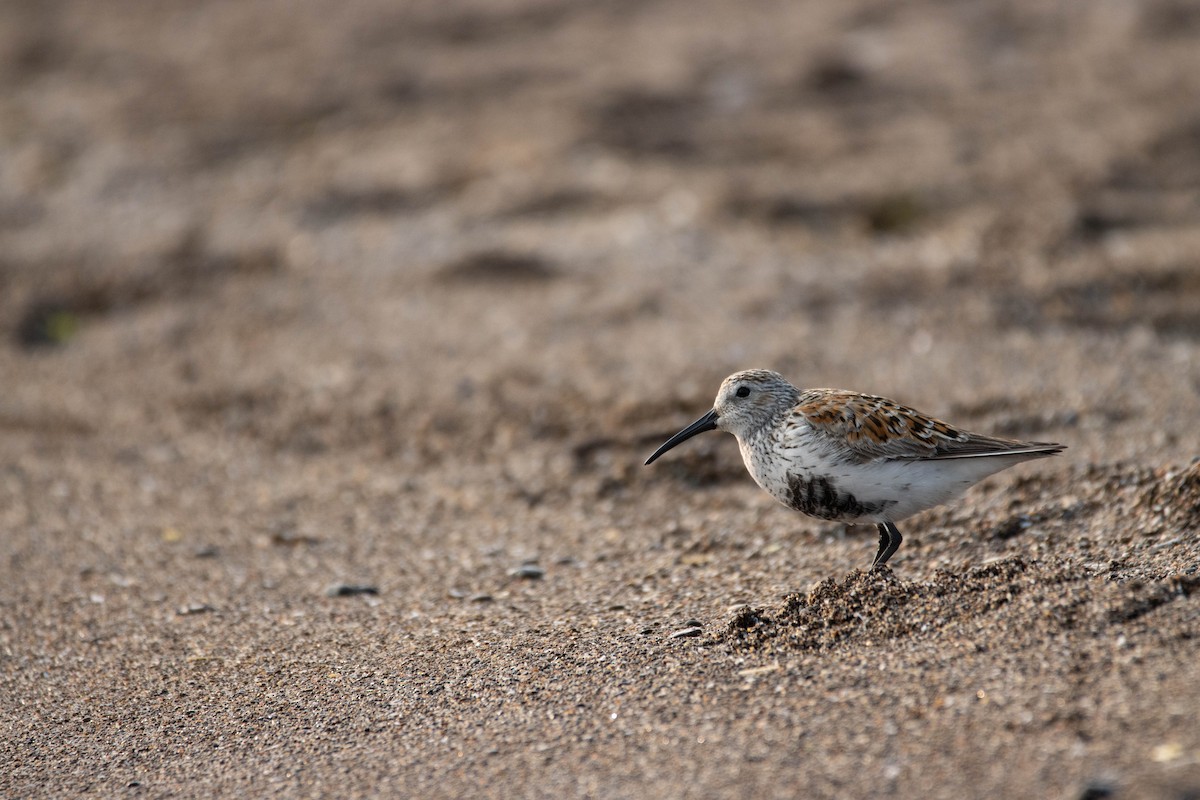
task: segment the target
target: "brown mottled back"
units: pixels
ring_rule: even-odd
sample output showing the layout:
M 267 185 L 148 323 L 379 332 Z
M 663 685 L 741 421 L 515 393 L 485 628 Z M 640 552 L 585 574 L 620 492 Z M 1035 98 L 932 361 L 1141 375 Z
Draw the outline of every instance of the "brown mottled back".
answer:
M 791 414 L 806 421 L 815 432 L 842 447 L 847 447 L 863 461 L 882 459 L 937 459 L 1001 453 L 1024 449 L 1034 444 L 973 434 L 881 397 L 831 389 L 814 389 L 803 392 Z

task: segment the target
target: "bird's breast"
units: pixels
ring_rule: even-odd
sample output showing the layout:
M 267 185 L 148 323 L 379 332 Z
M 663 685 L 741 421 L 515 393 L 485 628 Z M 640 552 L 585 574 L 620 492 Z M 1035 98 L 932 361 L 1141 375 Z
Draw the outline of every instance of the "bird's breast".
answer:
M 808 442 L 802 431 L 790 430 L 788 435 L 782 435 L 778 429 L 768 429 L 739 443 L 745 466 L 758 485 L 778 500 L 787 505 L 791 504 L 792 483 L 797 475 L 806 475 L 822 471 L 823 464 L 819 454 Z
M 882 519 L 896 500 L 880 493 L 879 487 L 862 485 L 857 469 L 832 458 L 805 434 L 805 430 L 791 429 L 790 435 L 784 437 L 768 432 L 740 443 L 744 463 L 757 484 L 784 505 L 811 516 L 823 519 L 845 521 Z

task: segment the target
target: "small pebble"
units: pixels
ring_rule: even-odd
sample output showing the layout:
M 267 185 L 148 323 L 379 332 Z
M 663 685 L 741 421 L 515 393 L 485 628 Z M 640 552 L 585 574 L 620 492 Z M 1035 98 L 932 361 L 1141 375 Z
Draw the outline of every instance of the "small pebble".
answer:
M 1167 763 L 1179 759 L 1183 754 L 1183 747 L 1177 742 L 1172 741 L 1155 746 L 1151 751 L 1151 759 L 1157 763 Z
M 185 606 L 182 606 L 177 609 L 177 614 L 181 616 L 193 615 L 213 612 L 217 609 L 206 603 L 193 603 Z
M 544 569 L 535 564 L 528 563 L 520 566 L 514 569 L 509 572 L 510 577 L 531 580 L 541 579 L 545 573 Z
M 1092 782 L 1085 787 L 1078 796 L 1078 800 L 1103 800 L 1114 796 L 1115 788 L 1110 784 L 1106 782 Z
M 493 599 L 492 595 L 485 593 L 477 593 L 469 597 L 469 602 L 476 603 L 484 603 L 491 602 Z
M 364 594 L 371 595 L 376 595 L 380 592 L 377 587 L 370 585 L 363 585 L 335 583 L 329 586 L 325 591 L 326 596 L 333 597 L 340 597 Z
M 671 639 L 675 639 L 689 637 L 696 637 L 701 635 L 703 629 L 699 626 L 690 626 L 673 632 L 666 638 Z
M 271 539 L 272 544 L 289 547 L 306 546 L 319 544 L 321 540 L 317 537 L 298 533 L 293 530 L 281 530 L 272 534 Z

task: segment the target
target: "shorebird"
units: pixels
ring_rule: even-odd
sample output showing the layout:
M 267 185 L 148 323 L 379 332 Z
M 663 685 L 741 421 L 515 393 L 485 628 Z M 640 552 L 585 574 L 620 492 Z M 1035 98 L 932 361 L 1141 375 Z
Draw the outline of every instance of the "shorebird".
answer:
M 713 409 L 671 437 L 645 461 L 647 466 L 669 450 L 700 433 L 720 429 L 736 436 L 745 465 L 757 484 L 784 505 L 815 518 L 852 523 L 874 523 L 878 528 L 880 542 L 871 569 L 882 568 L 898 549 L 903 539 L 895 523 L 923 510 L 945 503 L 983 478 L 1024 461 L 1059 454 L 1066 446 L 1057 443 L 1016 441 L 968 432 L 882 397 L 832 389 L 799 390 L 777 372 L 757 369 L 736 372 L 722 382 Z

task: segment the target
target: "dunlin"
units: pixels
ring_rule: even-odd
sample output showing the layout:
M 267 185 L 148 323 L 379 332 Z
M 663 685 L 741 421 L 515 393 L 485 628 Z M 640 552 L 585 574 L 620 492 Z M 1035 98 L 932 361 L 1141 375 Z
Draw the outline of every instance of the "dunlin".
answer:
M 923 510 L 944 503 L 987 476 L 1022 462 L 1061 453 L 1064 444 L 1016 441 L 971 433 L 881 397 L 830 389 L 799 390 L 776 372 L 756 369 L 738 372 L 723 380 L 712 410 L 667 440 L 647 461 L 647 466 L 673 447 L 700 433 L 719 428 L 736 436 L 746 468 L 759 486 L 788 507 L 817 518 L 852 523 L 874 523 L 879 530 L 879 546 L 871 568 L 883 567 L 903 541 L 895 523 Z

